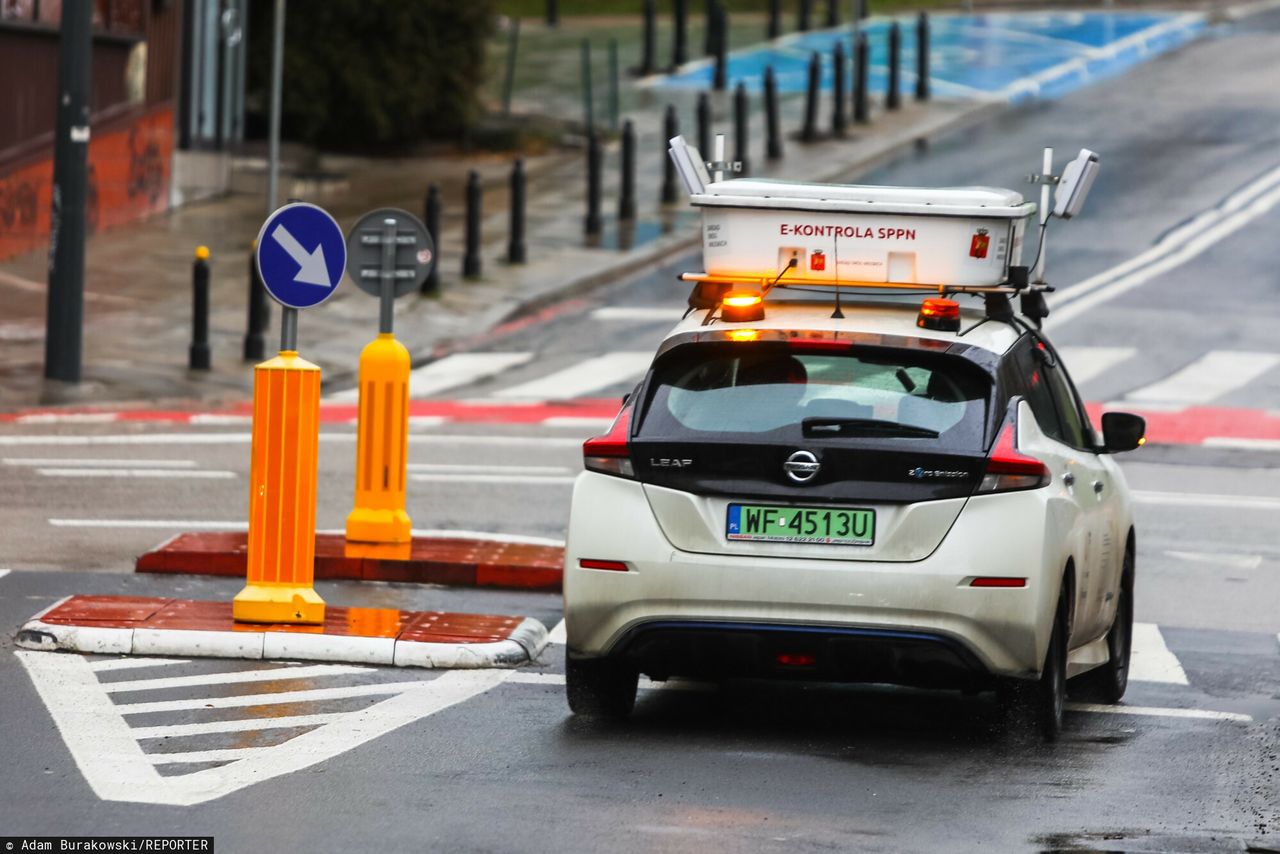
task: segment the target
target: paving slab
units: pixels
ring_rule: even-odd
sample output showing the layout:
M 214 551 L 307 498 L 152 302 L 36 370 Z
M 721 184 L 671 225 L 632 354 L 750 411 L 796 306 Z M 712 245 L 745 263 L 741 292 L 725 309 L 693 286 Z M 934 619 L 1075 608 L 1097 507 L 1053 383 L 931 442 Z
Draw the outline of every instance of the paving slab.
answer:
M 265 624 L 238 623 L 233 619 L 231 602 L 151 597 L 72 595 L 30 618 L 17 633 L 16 643 L 21 649 L 106 654 L 324 661 L 448 669 L 514 667 L 535 660 L 548 641 L 544 624 L 529 617 L 373 608 L 326 607 L 323 625 Z

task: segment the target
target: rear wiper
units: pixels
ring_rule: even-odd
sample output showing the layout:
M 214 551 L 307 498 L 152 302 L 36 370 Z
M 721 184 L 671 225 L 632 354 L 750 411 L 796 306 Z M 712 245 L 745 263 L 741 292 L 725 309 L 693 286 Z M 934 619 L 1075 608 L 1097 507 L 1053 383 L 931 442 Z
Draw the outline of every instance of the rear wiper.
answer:
M 862 434 L 882 434 L 929 438 L 938 438 L 939 432 L 927 428 L 880 419 L 860 418 L 813 417 L 804 419 L 801 423 L 803 434 L 809 436 Z

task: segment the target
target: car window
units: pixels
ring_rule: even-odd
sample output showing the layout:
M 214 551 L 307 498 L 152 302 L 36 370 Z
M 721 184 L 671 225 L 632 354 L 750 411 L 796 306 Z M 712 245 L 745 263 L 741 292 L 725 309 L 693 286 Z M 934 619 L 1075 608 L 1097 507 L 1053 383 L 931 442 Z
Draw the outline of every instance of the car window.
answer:
M 1064 372 L 1059 366 L 1045 364 L 1044 369 L 1063 427 L 1065 443 L 1075 448 L 1086 449 L 1090 447 L 1090 442 L 1084 419 L 1077 402 L 1076 397 Z
M 1021 391 L 1031 410 L 1041 431 L 1047 436 L 1060 442 L 1067 443 L 1067 433 L 1060 419 L 1047 376 L 1043 360 L 1033 355 L 1032 347 L 1027 347 L 1019 356 L 1018 361 L 1024 376 Z
M 653 439 L 687 439 L 724 433 L 773 434 L 777 437 L 894 437 L 941 441 L 950 446 L 981 447 L 992 386 L 990 376 L 961 358 L 900 348 L 872 348 L 809 349 L 783 343 L 759 342 L 755 343 L 701 343 L 681 346 L 664 355 L 655 366 L 648 402 L 636 435 Z

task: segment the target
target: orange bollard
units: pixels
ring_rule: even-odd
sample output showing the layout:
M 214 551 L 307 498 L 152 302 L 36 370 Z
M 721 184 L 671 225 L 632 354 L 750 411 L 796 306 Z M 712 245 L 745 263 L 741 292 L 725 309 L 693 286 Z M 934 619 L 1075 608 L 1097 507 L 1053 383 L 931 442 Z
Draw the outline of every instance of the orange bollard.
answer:
M 383 332 L 362 350 L 359 367 L 359 414 L 354 508 L 346 520 L 346 537 L 349 541 L 393 544 L 410 542 L 412 523 L 405 509 L 408 417 L 408 384 L 411 364 L 408 351 L 391 333 Z
M 320 368 L 300 358 L 295 350 L 284 350 L 275 358 L 255 366 L 250 487 L 247 585 L 233 600 L 233 617 L 238 622 L 319 624 L 324 622 L 325 603 L 313 589 L 318 456 Z

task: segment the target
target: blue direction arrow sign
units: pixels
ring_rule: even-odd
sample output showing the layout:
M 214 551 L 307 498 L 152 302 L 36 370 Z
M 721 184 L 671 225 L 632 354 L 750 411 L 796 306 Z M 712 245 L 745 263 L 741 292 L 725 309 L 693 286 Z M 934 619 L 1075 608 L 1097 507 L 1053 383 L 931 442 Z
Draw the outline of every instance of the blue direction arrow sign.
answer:
M 298 202 L 285 205 L 270 215 L 259 232 L 256 251 L 257 264 L 264 284 L 271 296 L 284 306 L 297 309 L 313 307 L 323 302 L 337 289 L 346 268 L 346 245 L 343 233 L 331 215 L 318 206 Z

